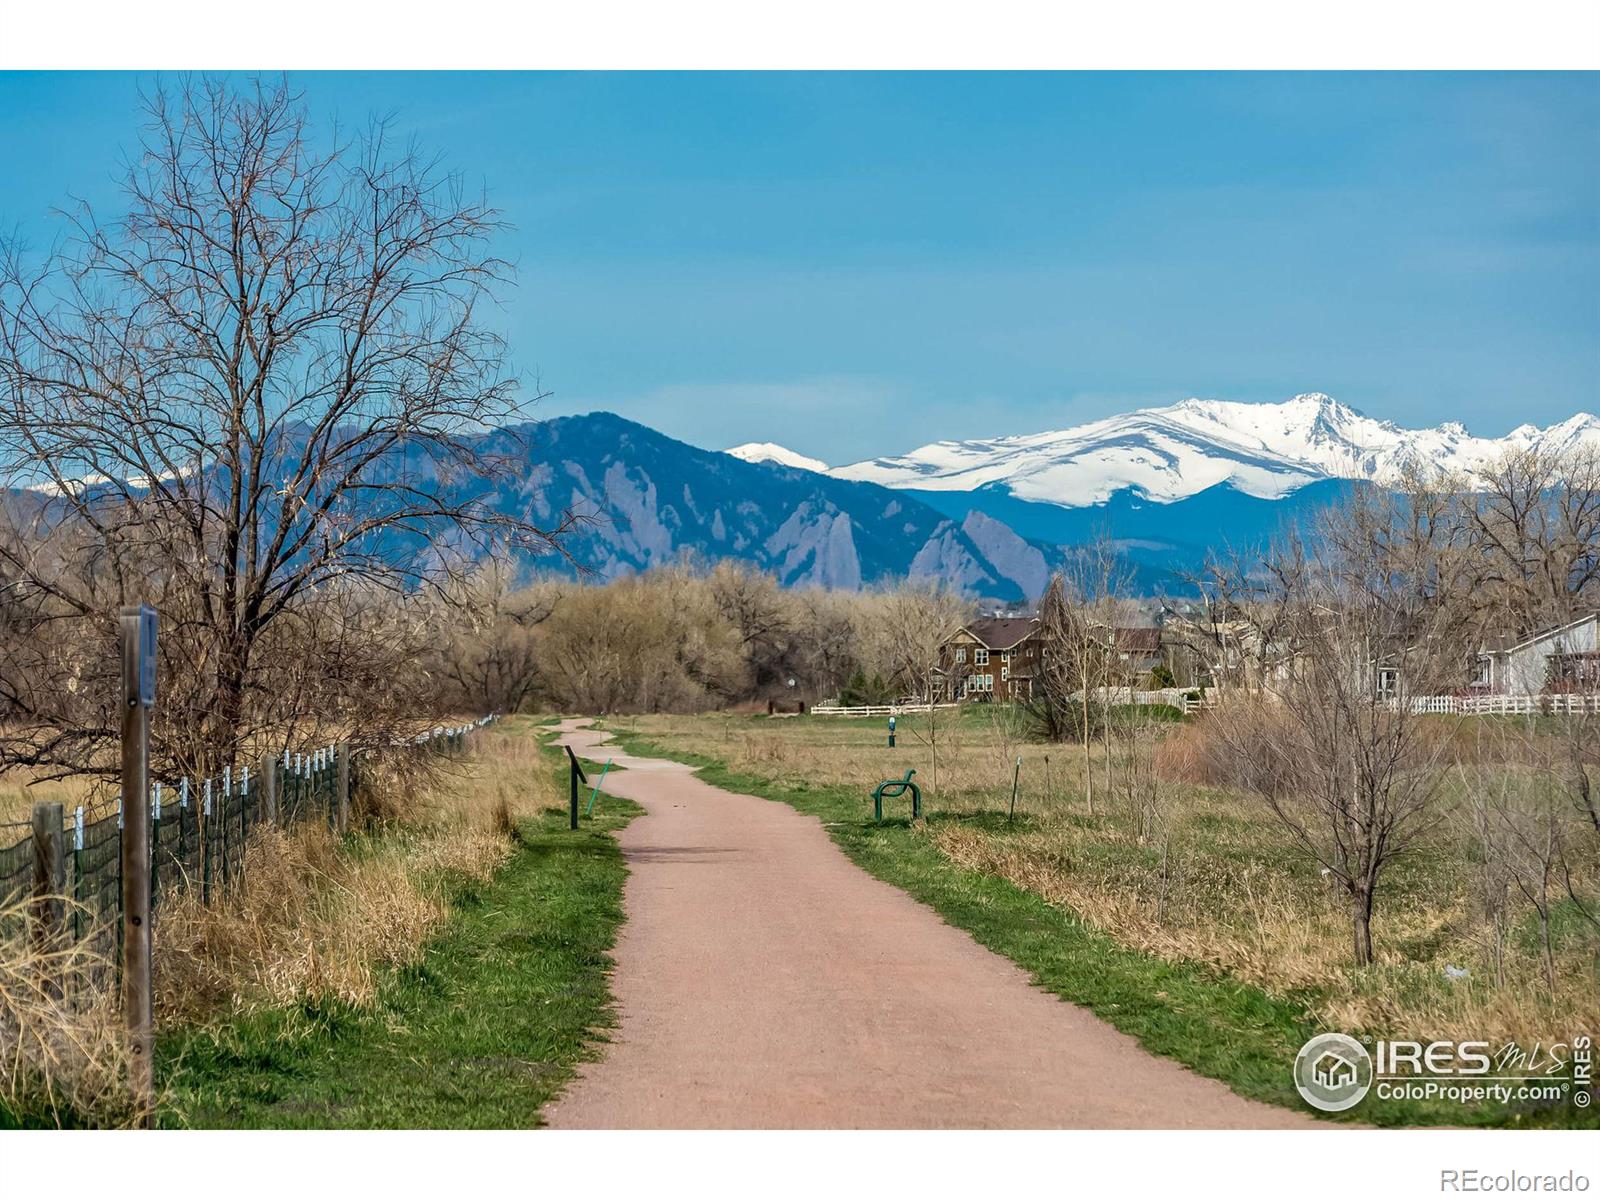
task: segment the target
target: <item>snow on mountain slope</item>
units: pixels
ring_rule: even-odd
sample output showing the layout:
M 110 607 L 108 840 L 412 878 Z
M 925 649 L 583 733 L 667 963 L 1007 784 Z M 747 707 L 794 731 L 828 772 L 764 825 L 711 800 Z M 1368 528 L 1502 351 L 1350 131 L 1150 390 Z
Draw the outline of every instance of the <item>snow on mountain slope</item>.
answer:
M 817 473 L 828 473 L 830 469 L 827 463 L 800 454 L 775 443 L 756 443 L 752 442 L 727 449 L 725 453 L 748 462 L 756 463 L 769 462 L 788 467 L 811 471 Z
M 999 483 L 1018 498 L 1075 507 L 1100 503 L 1129 487 L 1151 500 L 1170 503 L 1224 482 L 1251 496 L 1276 500 L 1318 479 L 1335 478 L 1392 482 L 1409 466 L 1464 471 L 1491 461 L 1509 449 L 1538 445 L 1561 450 L 1588 443 L 1600 449 L 1600 419 L 1585 413 L 1543 430 L 1525 424 L 1501 439 L 1476 438 L 1455 422 L 1424 430 L 1409 430 L 1368 417 L 1326 395 L 1311 392 L 1277 404 L 1191 399 L 1169 407 L 1136 411 L 1060 431 L 983 440 L 932 443 L 903 455 L 876 459 L 831 469 L 834 476 L 895 487 L 964 491 Z

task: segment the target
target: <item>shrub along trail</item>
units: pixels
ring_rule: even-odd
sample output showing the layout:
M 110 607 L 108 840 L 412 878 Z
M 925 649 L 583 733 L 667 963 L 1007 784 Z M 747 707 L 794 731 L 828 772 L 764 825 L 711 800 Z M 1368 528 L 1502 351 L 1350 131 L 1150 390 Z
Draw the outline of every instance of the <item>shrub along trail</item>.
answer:
M 545 1115 L 555 1127 L 1140 1127 L 1191 1128 L 1304 1126 L 1310 1118 L 1238 1096 L 1223 1085 L 1156 1056 L 1088 1012 L 1033 987 L 1023 971 L 941 920 L 933 910 L 859 869 L 834 845 L 819 822 L 781 803 L 714 788 L 680 763 L 596 750 L 610 735 L 567 720 L 560 739 L 587 758 L 610 757 L 628 770 L 607 780 L 607 791 L 638 802 L 647 811 L 618 835 L 629 871 L 613 984 L 620 1024 L 610 1044 Z

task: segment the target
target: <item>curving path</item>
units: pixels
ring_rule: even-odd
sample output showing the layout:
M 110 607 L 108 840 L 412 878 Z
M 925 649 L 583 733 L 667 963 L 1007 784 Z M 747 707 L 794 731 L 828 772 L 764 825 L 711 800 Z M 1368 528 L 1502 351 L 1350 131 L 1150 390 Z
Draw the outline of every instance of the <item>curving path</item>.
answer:
M 1317 1123 L 1291 1111 L 1247 1100 L 1169 1060 L 1157 1058 L 1091 1014 L 1032 986 L 1024 972 L 900 891 L 863 873 L 831 842 L 819 822 L 782 804 L 711 787 L 682 765 L 598 748 L 610 735 L 569 719 L 559 739 L 587 757 L 612 758 L 627 770 L 607 777 L 606 791 L 637 801 L 647 810 L 619 835 L 630 872 L 613 982 L 621 1022 L 612 1040 L 545 1115 L 551 1125 L 566 1128 L 1303 1127 Z

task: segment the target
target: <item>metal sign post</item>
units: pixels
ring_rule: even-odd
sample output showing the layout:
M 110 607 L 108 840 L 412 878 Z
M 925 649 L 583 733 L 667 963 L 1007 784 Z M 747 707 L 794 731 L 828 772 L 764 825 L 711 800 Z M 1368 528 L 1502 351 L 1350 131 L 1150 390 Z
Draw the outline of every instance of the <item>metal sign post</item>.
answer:
M 888 747 L 893 749 L 896 745 L 896 719 L 894 715 L 890 715 L 888 719 Z
M 157 614 L 148 604 L 122 608 L 120 615 L 123 669 L 122 722 L 122 799 L 121 866 L 123 929 L 122 998 L 129 1045 L 129 1086 L 137 1099 L 148 1106 L 153 1097 L 150 896 L 150 808 L 148 758 L 149 714 L 155 703 Z

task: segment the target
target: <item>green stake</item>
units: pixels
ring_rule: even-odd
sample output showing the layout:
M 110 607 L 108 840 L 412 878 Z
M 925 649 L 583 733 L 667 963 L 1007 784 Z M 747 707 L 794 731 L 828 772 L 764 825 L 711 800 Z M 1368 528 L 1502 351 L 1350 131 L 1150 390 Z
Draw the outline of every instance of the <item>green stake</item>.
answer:
M 612 760 L 608 758 L 604 764 L 602 769 L 602 773 L 592 791 L 585 813 L 586 817 L 591 815 L 596 799 Z

